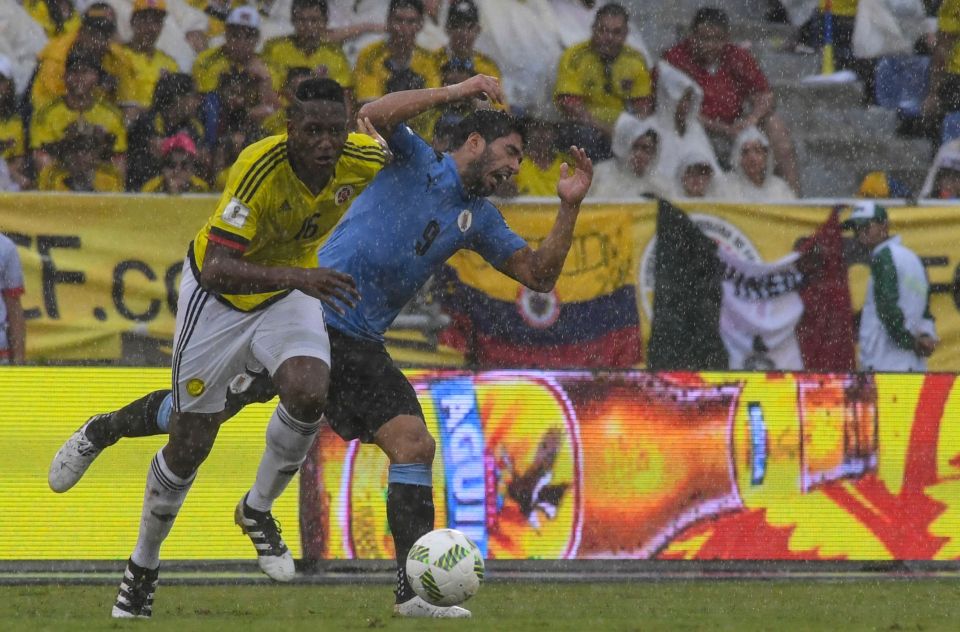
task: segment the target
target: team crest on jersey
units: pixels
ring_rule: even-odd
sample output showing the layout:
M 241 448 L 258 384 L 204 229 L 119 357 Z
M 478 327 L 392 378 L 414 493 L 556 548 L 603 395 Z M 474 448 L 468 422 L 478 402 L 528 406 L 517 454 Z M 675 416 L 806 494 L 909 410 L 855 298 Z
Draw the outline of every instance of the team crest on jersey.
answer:
M 521 316 L 526 324 L 534 328 L 541 329 L 549 327 L 556 322 L 559 317 L 561 309 L 561 303 L 555 291 L 547 293 L 536 292 L 521 285 L 517 298 L 517 305 Z
M 189 395 L 196 397 L 200 396 L 205 390 L 205 383 L 201 380 L 197 378 L 193 378 L 187 382 L 186 389 Z
M 463 234 L 468 231 L 472 224 L 472 213 L 469 209 L 465 209 L 461 211 L 458 217 L 457 223 L 460 230 Z
M 250 213 L 250 209 L 236 198 L 234 196 L 226 206 L 223 211 L 221 216 L 224 222 L 237 228 L 243 227 Z
M 354 188 L 350 185 L 343 185 L 336 191 L 335 198 L 335 202 L 337 206 L 342 205 L 348 201 L 352 197 L 354 193 Z

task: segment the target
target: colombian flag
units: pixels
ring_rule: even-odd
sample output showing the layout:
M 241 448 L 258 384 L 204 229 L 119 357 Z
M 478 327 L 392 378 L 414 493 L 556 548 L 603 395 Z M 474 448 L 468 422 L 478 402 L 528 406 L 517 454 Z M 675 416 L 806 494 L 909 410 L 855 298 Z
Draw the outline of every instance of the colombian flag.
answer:
M 642 361 L 641 334 L 634 277 L 632 227 L 630 214 L 610 211 L 583 214 L 579 217 L 571 249 L 556 287 L 549 293 L 534 292 L 495 270 L 474 253 L 460 252 L 437 279 L 438 297 L 445 313 L 451 317 L 451 325 L 440 334 L 440 341 L 463 352 L 479 368 L 516 367 L 559 368 L 620 368 L 632 366 Z M 529 213 L 511 221 L 512 227 L 535 247 L 549 233 L 555 215 L 549 213 Z

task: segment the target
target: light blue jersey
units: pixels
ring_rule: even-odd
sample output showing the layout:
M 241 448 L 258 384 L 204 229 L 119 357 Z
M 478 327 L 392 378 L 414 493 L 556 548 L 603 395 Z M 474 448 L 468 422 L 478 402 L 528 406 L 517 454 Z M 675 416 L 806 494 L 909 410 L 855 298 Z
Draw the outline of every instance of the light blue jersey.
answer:
M 494 266 L 499 267 L 527 242 L 508 227 L 498 209 L 487 200 L 466 193 L 452 157 L 437 152 L 405 125 L 398 125 L 388 142 L 395 158 L 357 198 L 319 251 L 319 265 L 352 275 L 362 300 L 342 316 L 328 309 L 325 313 L 328 325 L 351 336 L 378 341 L 402 309 L 424 284 L 453 254 L 462 249 L 473 250 Z

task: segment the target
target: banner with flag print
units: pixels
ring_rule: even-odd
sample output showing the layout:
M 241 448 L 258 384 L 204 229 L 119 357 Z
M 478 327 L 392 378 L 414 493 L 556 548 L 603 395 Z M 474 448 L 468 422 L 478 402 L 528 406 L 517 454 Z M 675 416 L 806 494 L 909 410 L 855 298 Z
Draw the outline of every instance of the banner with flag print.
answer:
M 835 209 L 812 237 L 799 240 L 794 251 L 772 263 L 742 258 L 734 250 L 716 245 L 686 213 L 666 202 L 659 203 L 655 251 L 655 289 L 652 328 L 649 352 L 651 368 L 692 369 L 796 370 L 847 371 L 855 369 L 851 302 L 842 250 L 842 237 Z
M 632 218 L 627 214 L 613 210 L 581 215 L 575 230 L 572 247 L 556 287 L 549 293 L 535 292 L 495 271 L 474 253 L 460 252 L 439 277 L 437 285 L 444 311 L 452 318 L 452 325 L 440 334 L 441 342 L 463 351 L 474 365 L 482 367 L 594 367 L 615 368 L 630 367 L 642 361 L 640 323 L 633 267 Z M 533 247 L 548 234 L 554 217 L 532 214 L 511 220 L 512 227 L 527 238 Z

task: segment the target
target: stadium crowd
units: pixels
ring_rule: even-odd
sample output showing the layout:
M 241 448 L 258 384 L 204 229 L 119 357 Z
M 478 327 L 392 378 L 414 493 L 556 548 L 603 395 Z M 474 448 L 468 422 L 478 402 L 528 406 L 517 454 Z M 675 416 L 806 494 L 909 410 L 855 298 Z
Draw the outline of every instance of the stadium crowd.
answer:
M 393 0 L 389 2 L 328 0 L 17 0 L 0 8 L 0 189 L 19 190 L 178 193 L 222 190 L 228 167 L 243 147 L 263 137 L 285 132 L 285 106 L 299 83 L 310 76 L 332 77 L 347 89 L 351 109 L 396 90 L 452 84 L 478 72 L 502 79 L 511 111 L 526 118 L 530 132 L 523 168 L 517 179 L 498 192 L 502 195 L 550 195 L 567 145 L 584 146 L 599 167 L 592 197 L 704 197 L 753 201 L 793 199 L 800 194 L 800 170 L 788 120 L 779 114 L 771 85 L 749 47 L 732 41 L 729 18 L 723 9 L 704 7 L 695 12 L 686 34 L 656 57 L 644 45 L 638 26 L 651 6 L 632 16 L 624 5 L 586 0 L 543 0 L 520 3 L 497 0 Z M 930 90 L 912 111 L 902 111 L 905 130 L 950 141 L 959 127 L 960 91 L 960 1 L 916 1 L 921 25 L 904 37 L 916 37 L 916 59 L 928 59 Z M 856 56 L 853 33 L 858 9 L 875 17 L 890 8 L 883 0 L 840 0 L 832 3 L 837 66 L 855 70 L 867 88 L 867 101 L 875 101 L 875 75 L 890 65 Z M 772 15 L 799 24 L 789 48 L 799 54 L 822 45 L 822 11 L 798 0 L 771 1 Z M 960 189 L 960 141 L 952 141 L 939 151 L 921 195 L 949 199 Z M 421 116 L 413 126 L 439 150 L 446 150 L 451 129 L 473 104 L 463 103 Z M 913 194 L 886 174 L 870 174 L 860 192 L 868 197 L 906 197 Z

